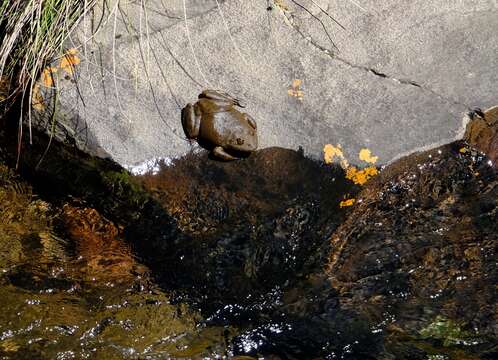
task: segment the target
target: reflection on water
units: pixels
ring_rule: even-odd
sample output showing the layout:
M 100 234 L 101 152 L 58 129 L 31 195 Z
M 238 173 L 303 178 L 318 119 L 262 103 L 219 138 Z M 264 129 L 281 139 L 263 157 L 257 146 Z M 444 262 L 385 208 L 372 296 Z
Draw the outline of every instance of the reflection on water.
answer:
M 85 358 L 98 359 L 133 359 L 146 356 L 159 357 L 185 357 L 222 353 L 230 329 L 198 326 L 199 314 L 182 304 L 172 305 L 168 296 L 150 281 L 147 268 L 134 259 L 129 247 L 122 241 L 121 230 L 94 210 L 81 205 L 69 204 L 56 208 L 34 196 L 29 187 L 17 179 L 5 167 L 0 166 L 0 289 L 0 358 L 61 359 Z
M 154 158 L 137 164 L 124 166 L 130 173 L 134 175 L 157 174 L 160 170 L 162 166 L 168 166 L 172 164 L 172 159 L 168 157 L 164 158 Z
M 348 180 L 343 169 L 321 164 L 287 149 L 264 149 L 237 163 L 210 162 L 205 154 L 196 154 L 156 167 L 136 178 L 153 195 L 148 199 L 126 173 L 106 171 L 98 193 L 116 201 L 116 205 L 74 197 L 48 201 L 0 165 L 0 359 L 90 359 L 238 358 L 238 359 L 496 359 L 498 177 L 483 155 L 455 143 L 389 166 L 362 189 Z M 340 206 L 344 199 L 357 199 L 351 206 Z

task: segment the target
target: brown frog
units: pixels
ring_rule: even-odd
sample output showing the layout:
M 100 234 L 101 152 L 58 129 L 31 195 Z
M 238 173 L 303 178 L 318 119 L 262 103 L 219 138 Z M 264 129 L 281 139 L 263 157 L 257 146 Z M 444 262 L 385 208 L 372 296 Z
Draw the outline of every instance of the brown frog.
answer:
M 234 160 L 257 149 L 258 144 L 257 131 L 257 126 L 255 120 L 247 114 L 239 111 L 235 107 L 243 107 L 240 101 L 224 93 L 214 90 L 205 90 L 198 96 L 199 100 L 194 105 L 188 104 L 182 111 L 182 125 L 186 136 L 190 139 L 196 139 L 200 145 L 207 147 L 212 150 L 213 155 L 224 160 Z

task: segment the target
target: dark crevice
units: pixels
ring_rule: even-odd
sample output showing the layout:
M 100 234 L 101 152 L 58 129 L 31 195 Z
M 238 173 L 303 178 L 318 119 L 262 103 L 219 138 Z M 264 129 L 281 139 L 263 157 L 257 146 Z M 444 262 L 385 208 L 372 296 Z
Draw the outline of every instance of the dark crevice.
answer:
M 470 111 L 474 108 L 469 105 L 443 95 L 428 87 L 410 79 L 404 79 L 393 76 L 373 68 L 363 65 L 356 64 L 348 60 L 337 55 L 338 53 L 319 44 L 310 36 L 305 34 L 297 24 L 295 23 L 293 15 L 286 11 L 282 11 L 283 15 L 286 17 L 287 21 L 290 25 L 303 39 L 321 52 L 328 56 L 332 60 L 337 61 L 351 68 L 361 70 L 378 77 L 401 84 L 415 87 L 425 92 L 427 92 L 448 103 L 462 107 L 469 111 Z
M 376 75 L 381 77 L 385 78 L 389 77 L 387 75 L 376 70 L 372 68 L 372 69 L 369 70 Z

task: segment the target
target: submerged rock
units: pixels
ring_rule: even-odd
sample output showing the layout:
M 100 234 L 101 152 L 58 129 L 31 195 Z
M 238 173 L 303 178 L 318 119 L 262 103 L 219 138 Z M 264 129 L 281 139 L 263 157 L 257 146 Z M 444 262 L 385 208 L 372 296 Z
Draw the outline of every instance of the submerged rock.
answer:
M 362 313 L 377 324 L 376 328 L 395 338 L 417 340 L 420 334 L 446 345 L 450 339 L 440 334 L 435 338 L 430 331 L 424 330 L 440 316 L 454 322 L 474 340 L 458 343 L 470 353 L 485 352 L 497 344 L 498 329 L 496 284 L 498 280 L 496 253 L 498 242 L 498 175 L 486 157 L 472 151 L 461 153 L 466 143 L 456 142 L 436 149 L 407 157 L 389 166 L 358 195 L 359 201 L 348 218 L 332 236 L 328 274 L 330 283 L 339 293 L 340 304 L 344 307 Z M 424 358 L 439 351 L 432 349 L 412 358 Z
M 24 167 L 38 163 L 40 154 L 24 152 L 21 165 L 24 175 L 31 180 L 31 184 L 0 162 L 0 318 L 0 359 L 52 359 L 61 358 L 136 359 L 138 353 L 142 356 L 181 358 L 206 357 L 224 352 L 226 341 L 233 330 L 219 327 L 201 328 L 197 326 L 200 315 L 183 304 L 171 304 L 171 297 L 151 281 L 148 269 L 136 259 L 124 237 L 123 224 L 131 221 L 144 205 L 136 199 L 147 199 L 144 191 L 131 192 L 133 185 L 131 178 L 109 163 L 91 159 L 54 143 L 46 159 L 50 161 L 43 169 L 27 171 Z M 10 139 L 2 138 L 2 146 Z M 38 144 L 42 150 L 44 144 L 41 140 Z
M 155 281 L 174 303 L 187 303 L 201 315 L 195 320 L 207 329 L 229 329 L 223 340 L 226 348 L 220 352 L 219 343 L 211 355 L 243 355 L 273 358 L 424 359 L 430 357 L 495 359 L 498 347 L 497 304 L 498 180 L 495 163 L 478 150 L 496 153 L 496 125 L 485 116 L 470 123 L 467 138 L 426 152 L 410 155 L 388 166 L 360 188 L 349 180 L 343 169 L 308 159 L 302 153 L 279 148 L 269 148 L 255 152 L 245 160 L 228 163 L 212 161 L 205 152 L 189 155 L 162 166 L 158 174 L 133 177 L 111 162 L 92 158 L 55 143 L 46 151 L 47 142 L 33 145 L 39 154 L 25 153 L 21 160 L 24 175 L 33 181 L 36 192 L 61 208 L 62 224 L 76 252 L 89 259 L 83 278 L 102 268 L 108 269 L 107 279 L 120 278 L 126 283 L 126 275 L 137 272 L 136 260 L 148 266 Z M 29 263 L 10 271 L 6 281 L 17 289 L 27 289 L 35 278 Z M 52 282 L 41 270 L 36 272 L 35 288 L 42 292 L 49 286 L 66 293 L 83 276 L 72 276 L 69 282 Z M 103 249 L 127 249 L 117 257 L 103 258 Z M 116 322 L 98 319 L 103 331 Z M 45 153 L 44 166 L 38 166 L 40 155 Z M 201 354 L 193 349 L 185 357 Z
M 497 335 L 495 284 L 498 280 L 498 268 L 496 264 L 498 177 L 488 158 L 463 141 L 455 143 L 404 158 L 387 167 L 358 194 L 341 169 L 327 167 L 311 161 L 292 151 L 275 148 L 255 152 L 248 160 L 228 164 L 209 161 L 205 154 L 188 156 L 163 169 L 158 175 L 141 177 L 142 181 L 177 222 L 183 234 L 172 242 L 165 237 L 148 242 L 142 252 L 156 258 L 154 267 L 167 285 L 186 294 L 203 309 L 210 323 L 238 324 L 248 330 L 234 341 L 234 353 L 255 355 L 270 354 L 284 358 L 333 355 L 346 358 L 376 358 L 384 356 L 420 359 L 439 354 L 494 354 Z M 459 341 L 427 330 L 437 321 L 461 328 Z M 338 205 L 345 196 L 356 199 L 356 205 L 346 210 Z
M 256 152 L 244 161 L 225 163 L 209 160 L 206 153 L 187 156 L 162 169 L 158 174 L 139 177 L 144 186 L 152 192 L 156 200 L 173 219 L 181 232 L 171 238 L 155 225 L 137 223 L 133 234 L 129 234 L 130 239 L 135 239 L 143 231 L 140 236 L 151 236 L 149 240 L 138 245 L 157 264 L 156 269 L 161 273 L 180 277 L 173 287 L 186 288 L 192 294 L 192 286 L 209 298 L 210 307 L 217 309 L 222 304 L 229 302 L 245 302 L 246 297 L 258 296 L 297 278 L 303 273 L 310 272 L 324 255 L 317 249 L 324 245 L 324 241 L 344 218 L 346 211 L 339 206 L 345 193 L 357 191 L 357 187 L 345 178 L 343 170 L 337 167 L 326 167 L 294 151 L 278 148 L 270 148 Z

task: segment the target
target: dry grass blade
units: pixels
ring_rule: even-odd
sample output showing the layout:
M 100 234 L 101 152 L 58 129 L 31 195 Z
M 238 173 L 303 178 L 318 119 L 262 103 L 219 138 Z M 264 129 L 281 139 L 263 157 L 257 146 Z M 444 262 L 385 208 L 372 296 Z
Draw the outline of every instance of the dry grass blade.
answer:
M 314 14 L 307 8 L 306 7 L 295 0 L 291 0 L 294 4 L 306 12 L 310 15 L 317 21 L 319 22 L 327 37 L 334 48 L 338 49 L 330 34 L 322 20 Z M 342 28 L 344 29 L 344 27 L 339 23 L 325 11 L 325 10 L 318 6 L 321 11 L 323 12 Z
M 8 78 L 14 85 L 9 96 L 9 102 L 19 94 L 30 103 L 33 101 L 33 93 L 36 80 L 49 61 L 63 52 L 64 43 L 74 28 L 95 4 L 98 0 L 0 0 L 0 78 Z M 28 117 L 30 132 L 31 134 L 31 108 L 28 107 Z M 22 138 L 22 116 L 19 125 L 19 138 Z

